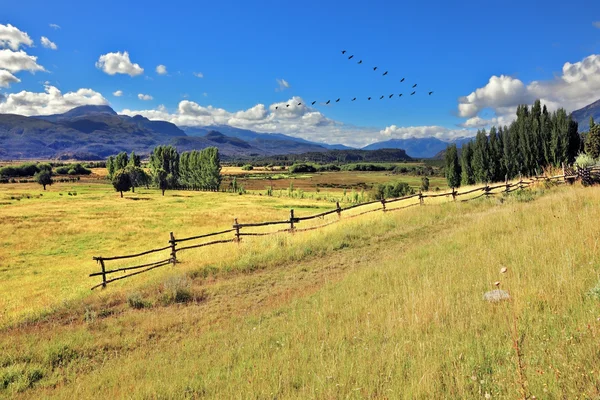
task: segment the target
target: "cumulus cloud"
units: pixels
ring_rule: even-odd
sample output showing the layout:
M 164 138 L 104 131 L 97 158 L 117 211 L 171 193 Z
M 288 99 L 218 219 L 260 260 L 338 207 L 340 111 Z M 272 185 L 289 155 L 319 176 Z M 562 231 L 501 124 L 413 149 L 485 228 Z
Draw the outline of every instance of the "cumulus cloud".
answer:
M 140 94 L 142 93 L 138 94 L 138 99 L 145 101 L 153 100 L 153 97 L 151 95 L 145 94 Z
M 21 82 L 20 79 L 19 79 L 9 72 L 10 71 L 0 69 L 0 87 L 8 88 L 13 83 L 17 83 Z
M 504 75 L 491 77 L 486 85 L 477 89 L 467 96 L 459 98 L 458 105 L 458 116 L 468 119 L 461 126 L 470 127 L 483 126 L 485 120 L 490 124 L 507 124 L 514 120 L 516 107 L 520 104 L 531 104 L 538 98 L 551 110 L 563 107 L 569 112 L 580 108 L 593 102 L 598 99 L 600 90 L 600 55 L 591 55 L 576 63 L 566 62 L 562 68 L 562 74 L 550 80 L 534 81 L 527 84 L 516 78 Z M 480 114 L 485 109 L 493 110 L 494 114 L 493 118 L 486 120 L 482 118 Z
M 10 25 L 12 24 L 4 25 L 0 24 L 0 47 L 7 47 L 11 49 L 16 51 L 22 46 L 33 46 L 33 41 L 26 32 L 21 31 L 17 27 Z
M 35 115 L 46 115 L 59 113 L 63 113 L 75 107 L 83 105 L 104 105 L 108 104 L 107 100 L 99 93 L 91 89 L 82 88 L 74 92 L 69 92 L 62 94 L 60 90 L 52 86 L 45 86 L 45 92 L 36 92 L 22 91 L 18 93 L 8 94 L 3 102 L 0 103 L 0 113 L 7 113 L 24 115 L 28 116 Z
M 461 137 L 473 136 L 473 132 L 466 129 L 451 129 L 440 126 L 419 126 L 399 127 L 395 125 L 391 125 L 380 131 L 381 135 L 390 139 L 428 138 L 429 137 L 434 137 L 446 141 L 452 140 Z
M 197 77 L 198 78 L 203 78 L 204 76 L 202 72 L 193 72 L 193 75 Z
M 101 55 L 96 63 L 96 67 L 109 75 L 122 74 L 126 74 L 132 77 L 142 74 L 144 70 L 139 64 L 131 62 L 129 54 L 126 50 L 125 52 L 114 52 Z
M 278 88 L 275 89 L 275 91 L 282 91 L 287 89 L 290 88 L 290 84 L 285 79 L 281 79 L 277 78 L 276 81 L 278 85 Z
M 158 65 L 156 68 L 156 73 L 160 75 L 166 75 L 167 73 L 167 69 L 165 65 Z
M 49 27 L 52 27 L 50 28 L 57 30 L 62 28 L 57 24 L 51 23 L 50 22 Z
M 389 138 L 381 135 L 378 128 L 358 127 L 348 125 L 329 119 L 318 111 L 305 105 L 303 99 L 299 97 L 293 97 L 286 102 L 276 103 L 267 106 L 259 104 L 244 110 L 231 111 L 211 106 L 204 106 L 189 100 L 184 100 L 180 102 L 175 112 L 169 113 L 164 107 L 148 110 L 135 110 L 125 109 L 120 113 L 132 116 L 137 115 L 142 115 L 152 120 L 166 120 L 181 126 L 198 126 L 227 125 L 244 129 L 251 129 L 258 132 L 267 133 L 284 133 L 314 141 L 333 143 L 343 143 L 348 145 L 361 146 L 380 140 Z M 285 106 L 290 103 L 290 107 Z
M 42 35 L 41 39 L 41 43 L 43 47 L 53 49 L 51 50 L 56 50 L 58 49 L 57 45 L 46 37 Z
M 14 51 L 8 49 L 4 49 L 0 51 L 0 68 L 7 70 L 13 73 L 21 71 L 28 71 L 32 73 L 39 71 L 45 71 L 44 67 L 43 67 L 37 63 L 37 57 L 28 55 L 24 50 Z
M 113 95 L 113 96 L 117 97 L 121 97 L 123 95 L 123 91 L 122 90 L 118 90 L 112 93 Z

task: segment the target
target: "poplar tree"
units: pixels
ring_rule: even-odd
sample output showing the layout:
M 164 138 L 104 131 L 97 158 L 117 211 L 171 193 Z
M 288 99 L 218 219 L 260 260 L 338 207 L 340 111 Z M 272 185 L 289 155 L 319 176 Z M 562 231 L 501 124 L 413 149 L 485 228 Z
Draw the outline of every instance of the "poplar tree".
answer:
M 461 172 L 456 144 L 452 144 L 447 147 L 445 157 L 445 174 L 447 182 L 450 187 L 455 188 L 460 186 L 461 176 Z
M 461 181 L 462 185 L 471 185 L 475 183 L 475 181 L 472 166 L 473 150 L 473 146 L 471 142 L 463 144 L 461 151 Z

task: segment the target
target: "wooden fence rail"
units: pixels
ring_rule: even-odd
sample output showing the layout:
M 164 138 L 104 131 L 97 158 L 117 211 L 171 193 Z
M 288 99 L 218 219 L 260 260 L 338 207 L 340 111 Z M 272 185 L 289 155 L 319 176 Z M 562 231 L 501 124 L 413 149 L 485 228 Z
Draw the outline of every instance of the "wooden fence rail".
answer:
M 343 213 L 354 209 L 379 203 L 382 206 L 345 217 L 345 219 L 355 218 L 369 213 L 381 211 L 385 212 L 396 211 L 419 205 L 424 205 L 425 198 L 431 198 L 451 196 L 455 202 L 457 197 L 483 191 L 475 197 L 461 200 L 462 202 L 476 199 L 480 197 L 512 192 L 523 189 L 536 182 L 548 181 L 568 182 L 583 175 L 579 170 L 577 174 L 565 174 L 548 177 L 544 176 L 536 176 L 527 181 L 520 180 L 515 183 L 509 183 L 506 178 L 505 183 L 492 186 L 486 185 L 468 190 L 464 192 L 459 192 L 453 187 L 450 192 L 428 194 L 418 193 L 397 198 L 377 200 L 356 204 L 341 208 L 338 201 L 335 209 L 304 217 L 296 217 L 292 208 L 289 220 L 258 222 L 260 223 L 238 223 L 237 217 L 234 221 L 232 228 L 215 232 L 183 238 L 176 238 L 172 231 L 169 236 L 168 246 L 128 255 L 107 257 L 92 257 L 100 264 L 101 270 L 89 275 L 91 277 L 102 276 L 102 282 L 92 287 L 92 290 L 98 287 L 105 288 L 108 283 L 127 278 L 166 265 L 173 265 L 177 263 L 177 255 L 180 251 L 221 244 L 240 242 L 243 236 L 265 236 L 284 233 L 300 232 L 318 229 L 339 222 Z M 170 251 L 169 258 L 137 265 L 106 270 L 105 262 L 139 257 L 168 250 Z M 327 216 L 337 214 L 339 218 L 314 227 L 302 228 L 297 228 L 297 223 Z M 241 232 L 242 229 L 262 227 L 274 225 L 288 225 L 288 228 L 267 232 Z M 186 246 L 178 247 L 180 243 L 228 234 L 234 233 L 233 237 L 214 240 Z M 388 204 L 418 198 L 418 202 L 404 206 L 391 208 L 387 207 Z M 596 175 L 600 174 L 600 167 L 587 169 L 584 173 Z M 109 275 L 120 272 L 124 273 L 133 270 L 138 270 L 124 275 L 108 279 Z M 491 192 L 497 189 L 504 189 L 499 192 Z

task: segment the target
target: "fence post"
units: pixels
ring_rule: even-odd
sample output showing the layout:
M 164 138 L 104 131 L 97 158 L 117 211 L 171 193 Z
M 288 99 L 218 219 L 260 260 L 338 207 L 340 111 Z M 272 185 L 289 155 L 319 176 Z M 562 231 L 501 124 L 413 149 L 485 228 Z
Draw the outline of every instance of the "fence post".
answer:
M 102 273 L 102 281 L 103 279 L 102 287 L 105 288 L 106 288 L 107 282 L 106 284 L 106 279 L 105 266 L 104 261 L 102 257 L 98 257 L 97 260 L 98 261 L 100 262 Z
M 456 188 L 452 187 L 452 195 L 453 201 L 456 201 L 456 194 L 455 189 Z
M 176 252 L 176 243 L 175 238 L 173 232 L 170 232 L 170 240 L 169 240 L 171 247 L 171 261 L 174 265 L 175 264 L 177 263 Z
M 419 197 L 419 202 L 421 206 L 424 205 L 424 199 L 422 193 L 422 191 L 420 191 L 419 194 L 418 199 Z
M 386 205 L 385 198 L 383 198 L 384 199 L 381 199 L 382 209 L 385 213 L 386 209 Z
M 566 176 L 565 165 L 563 161 L 562 163 L 563 179 L 566 184 L 566 180 L 567 182 Z
M 336 211 L 339 219 L 340 217 L 341 219 L 341 210 L 339 202 L 336 202 Z
M 235 240 L 239 245 L 240 239 L 240 228 L 238 223 L 238 219 L 236 218 L 235 217 L 233 227 L 234 227 L 236 231 L 235 236 Z
M 294 211 L 292 208 L 290 211 L 290 229 L 293 234 L 294 228 Z
M 508 174 L 505 174 L 505 179 L 506 191 L 508 194 L 510 187 L 509 188 L 508 178 Z
M 486 182 L 486 184 L 484 188 L 484 191 L 486 198 L 489 196 L 489 182 Z

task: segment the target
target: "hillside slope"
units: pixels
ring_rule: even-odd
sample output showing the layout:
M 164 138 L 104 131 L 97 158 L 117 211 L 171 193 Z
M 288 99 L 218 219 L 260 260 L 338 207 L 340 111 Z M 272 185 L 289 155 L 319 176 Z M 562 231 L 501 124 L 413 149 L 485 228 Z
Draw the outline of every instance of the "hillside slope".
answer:
M 197 302 L 162 307 L 159 300 L 173 278 L 138 287 L 133 283 L 117 286 L 33 324 L 3 332 L 0 344 L 5 350 L 2 373 L 23 377 L 25 387 L 9 381 L 4 393 L 30 397 L 53 396 L 58 398 L 133 397 L 206 397 L 237 398 L 251 392 L 255 397 L 300 398 L 480 398 L 488 393 L 492 398 L 598 396 L 598 299 L 585 294 L 596 286 L 600 270 L 594 241 L 600 234 L 600 190 L 564 187 L 535 195 L 517 194 L 501 202 L 496 199 L 422 207 L 344 222 L 323 230 L 279 238 L 249 240 L 237 248 L 235 258 L 208 265 L 191 253 L 170 275 L 188 279 Z M 494 288 L 495 281 L 512 296 L 513 301 L 493 305 L 482 300 L 483 293 Z M 139 310 L 128 307 L 125 299 L 134 290 L 154 306 Z M 576 240 L 565 240 L 564 232 L 587 232 Z M 31 376 L 39 377 L 27 386 Z
M 578 132 L 587 132 L 589 129 L 589 118 L 593 117 L 596 122 L 600 122 L 600 99 L 580 109 L 574 111 L 570 114 L 574 120 L 578 122 Z

